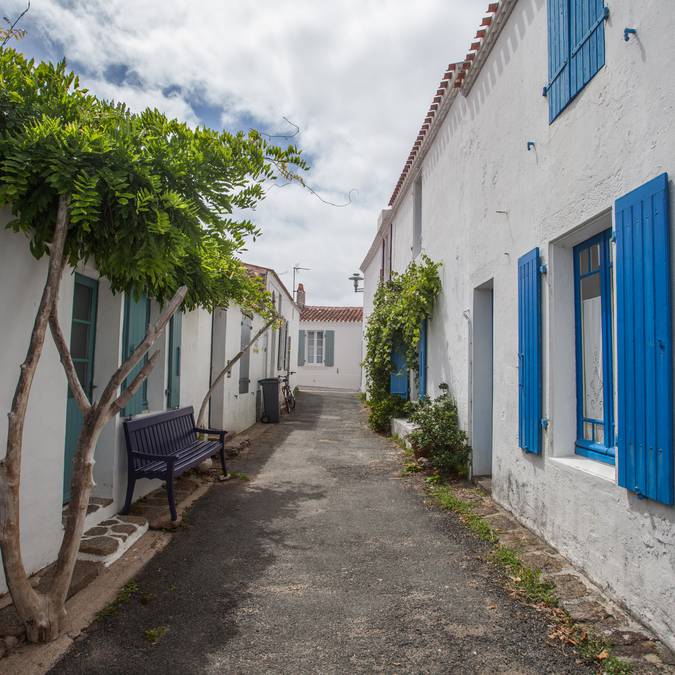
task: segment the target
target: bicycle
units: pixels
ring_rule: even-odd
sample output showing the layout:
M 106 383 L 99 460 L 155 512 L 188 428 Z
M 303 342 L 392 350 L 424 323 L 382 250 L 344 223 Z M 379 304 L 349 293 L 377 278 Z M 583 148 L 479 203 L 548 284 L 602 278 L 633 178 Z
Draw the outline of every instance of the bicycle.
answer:
M 296 400 L 295 398 L 289 382 L 290 375 L 295 374 L 295 371 L 288 371 L 286 375 L 280 377 L 282 384 L 282 392 L 284 399 L 287 413 L 289 413 L 295 409 L 296 404 Z

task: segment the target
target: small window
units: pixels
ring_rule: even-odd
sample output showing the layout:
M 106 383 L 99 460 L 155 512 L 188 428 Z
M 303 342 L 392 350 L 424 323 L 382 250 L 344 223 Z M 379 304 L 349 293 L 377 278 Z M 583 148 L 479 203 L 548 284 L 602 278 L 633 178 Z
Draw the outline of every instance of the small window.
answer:
M 413 213 L 413 237 L 412 254 L 414 258 L 421 252 L 422 244 L 422 178 L 420 175 L 414 184 L 413 193 L 414 208 Z
M 306 352 L 307 356 L 306 360 L 307 364 L 320 365 L 324 363 L 324 331 L 307 331 L 307 348 Z
M 609 463 L 614 463 L 615 451 L 614 413 L 613 330 L 612 312 L 613 296 L 613 267 L 611 253 L 611 230 L 606 230 L 574 248 L 575 287 L 577 399 L 577 434 L 576 453 Z

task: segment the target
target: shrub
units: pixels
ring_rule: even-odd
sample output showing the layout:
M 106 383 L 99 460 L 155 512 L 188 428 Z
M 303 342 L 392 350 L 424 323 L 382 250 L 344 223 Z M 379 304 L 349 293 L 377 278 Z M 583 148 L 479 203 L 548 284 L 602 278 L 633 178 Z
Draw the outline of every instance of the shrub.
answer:
M 369 420 L 370 427 L 379 433 L 384 433 L 389 434 L 391 419 L 397 417 L 407 417 L 411 407 L 409 402 L 397 396 L 388 395 L 381 398 L 368 401 L 369 409 L 370 407 Z
M 418 427 L 407 437 L 417 457 L 426 457 L 435 469 L 441 473 L 463 477 L 467 476 L 471 451 L 466 434 L 460 427 L 456 403 L 449 393 L 447 384 L 440 384 L 442 394 L 435 399 L 424 398 L 418 403 L 410 416 L 410 420 Z

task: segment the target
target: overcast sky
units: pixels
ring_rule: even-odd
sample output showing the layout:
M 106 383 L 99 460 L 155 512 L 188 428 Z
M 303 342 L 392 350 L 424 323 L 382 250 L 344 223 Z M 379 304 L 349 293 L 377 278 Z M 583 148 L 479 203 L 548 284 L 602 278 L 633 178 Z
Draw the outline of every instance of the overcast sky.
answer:
M 276 269 L 290 290 L 293 264 L 311 268 L 297 277 L 305 284 L 308 304 L 362 304 L 347 277 L 357 270 L 371 242 L 380 209 L 385 207 L 447 63 L 463 59 L 487 6 L 487 0 L 238 0 L 35 0 L 21 25 L 29 35 L 15 46 L 37 58 L 66 59 L 85 85 L 98 95 L 123 101 L 137 111 L 149 105 L 191 123 L 232 130 L 254 127 L 272 134 L 289 132 L 284 116 L 302 129 L 294 141 L 302 148 L 312 167 L 305 180 L 327 200 L 337 203 L 353 202 L 345 208 L 330 207 L 296 185 L 272 189 L 252 217 L 264 234 L 250 245 L 244 260 Z M 1 13 L 14 17 L 27 6 L 25 0 L 0 0 Z

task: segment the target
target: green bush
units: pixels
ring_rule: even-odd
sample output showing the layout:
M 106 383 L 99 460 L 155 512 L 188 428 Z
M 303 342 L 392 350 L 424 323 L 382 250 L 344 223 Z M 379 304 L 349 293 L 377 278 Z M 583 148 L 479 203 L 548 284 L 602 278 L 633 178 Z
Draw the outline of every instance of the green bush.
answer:
M 369 400 L 368 403 L 370 409 L 369 418 L 369 423 L 372 429 L 379 433 L 390 433 L 390 427 L 391 419 L 395 417 L 407 417 L 410 410 L 410 403 L 400 397 L 388 395 L 382 398 Z
M 409 435 L 408 439 L 416 456 L 426 458 L 436 470 L 444 474 L 463 477 L 467 475 L 471 452 L 466 433 L 460 428 L 457 407 L 455 402 L 449 393 L 447 384 L 440 384 L 442 394 L 435 399 L 424 398 L 418 403 L 410 416 L 410 420 L 418 427 Z

